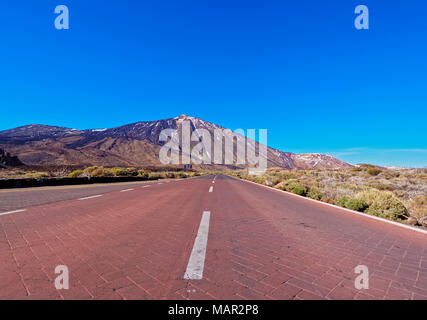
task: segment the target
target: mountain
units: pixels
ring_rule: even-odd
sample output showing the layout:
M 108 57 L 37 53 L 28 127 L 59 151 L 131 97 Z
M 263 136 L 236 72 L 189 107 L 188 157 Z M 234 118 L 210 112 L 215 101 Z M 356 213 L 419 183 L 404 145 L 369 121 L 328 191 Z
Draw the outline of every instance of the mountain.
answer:
M 0 168 L 3 167 L 11 167 L 20 166 L 24 164 L 15 156 L 11 156 L 10 153 L 7 152 L 0 148 Z
M 153 121 L 138 122 L 114 128 L 81 130 L 59 127 L 33 124 L 4 131 L 0 131 L 0 146 L 17 155 L 27 165 L 78 165 L 87 166 L 92 165 L 115 166 L 146 166 L 161 165 L 159 158 L 159 151 L 164 143 L 159 140 L 160 134 L 164 129 L 172 128 L 182 132 L 184 122 L 189 123 L 191 132 L 205 129 L 214 137 L 213 130 L 225 128 L 198 118 L 182 115 L 175 118 Z M 329 155 L 315 154 L 296 154 L 283 152 L 273 148 L 267 147 L 267 161 L 268 167 L 277 167 L 289 169 L 317 169 L 350 167 L 351 165 Z M 248 147 L 258 151 L 259 143 L 249 139 Z M 242 139 L 246 141 L 246 137 L 239 135 L 238 140 Z M 231 156 L 236 159 L 236 149 Z M 193 146 L 199 142 L 191 142 Z

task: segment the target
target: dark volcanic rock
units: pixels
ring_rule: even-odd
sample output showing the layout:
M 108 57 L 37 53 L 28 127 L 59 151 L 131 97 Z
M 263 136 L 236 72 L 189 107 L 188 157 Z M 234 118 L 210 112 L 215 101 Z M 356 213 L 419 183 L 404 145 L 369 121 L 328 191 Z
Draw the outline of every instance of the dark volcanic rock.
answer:
M 6 152 L 2 149 L 0 149 L 0 166 L 20 166 L 24 164 L 15 156 L 11 156 L 10 153 Z

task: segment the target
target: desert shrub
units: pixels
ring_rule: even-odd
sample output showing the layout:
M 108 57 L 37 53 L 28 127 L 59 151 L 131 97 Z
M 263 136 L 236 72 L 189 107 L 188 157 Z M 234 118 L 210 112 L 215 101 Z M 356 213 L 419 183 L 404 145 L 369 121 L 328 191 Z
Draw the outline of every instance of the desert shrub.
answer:
M 83 171 L 83 173 L 87 173 L 91 174 L 91 172 L 99 168 L 96 166 L 90 166 L 92 167 L 85 168 Z
M 335 178 L 339 180 L 344 180 L 346 177 L 346 175 L 342 173 L 335 173 Z
M 398 178 L 400 177 L 400 173 L 398 172 L 393 172 L 387 171 L 383 173 L 383 175 L 386 180 L 390 180 L 393 179 Z
M 76 170 L 72 172 L 67 176 L 70 178 L 76 178 L 80 176 L 83 172 L 83 170 Z
M 111 169 L 110 170 L 111 174 L 115 176 L 137 176 L 139 173 L 137 169 L 133 168 L 126 168 L 116 167 Z
M 272 185 L 276 185 L 281 182 L 281 179 L 277 177 L 273 176 L 269 178 L 271 179 L 270 180 Z
M 337 204 L 334 200 L 328 197 L 322 197 L 321 201 L 323 201 L 323 202 L 335 205 Z
M 300 195 L 305 196 L 307 193 L 307 188 L 297 180 L 295 179 L 292 179 L 288 180 L 279 184 L 279 188 L 286 191 L 294 193 Z
M 407 209 L 401 201 L 395 197 L 393 193 L 388 191 L 382 191 L 374 189 L 370 189 L 360 193 L 356 195 L 356 199 L 358 199 L 362 201 L 368 205 L 366 212 L 380 217 L 389 218 L 394 220 L 399 218 L 402 219 L 407 218 L 408 214 Z
M 305 187 L 296 187 L 292 189 L 291 192 L 298 195 L 302 196 L 306 196 L 306 192 L 307 192 Z
M 100 177 L 107 176 L 111 176 L 113 175 L 110 169 L 108 169 L 101 167 L 97 167 L 95 170 L 91 171 L 90 175 L 93 177 Z
M 388 189 L 387 186 L 381 183 L 375 183 L 371 184 L 372 187 L 379 190 L 386 190 Z
M 266 178 L 262 176 L 260 176 L 252 178 L 252 181 L 260 184 L 266 184 Z
M 275 187 L 282 190 L 287 191 L 286 187 L 287 183 L 286 181 L 283 181 L 281 182 L 277 185 Z
M 200 173 L 198 172 L 189 172 L 188 175 L 188 177 L 193 177 L 200 176 Z
M 127 174 L 130 176 L 138 176 L 139 172 L 136 168 L 127 168 Z
M 409 201 L 408 206 L 409 211 L 410 215 L 416 218 L 416 219 L 420 219 L 427 215 L 427 195 L 422 195 L 424 196 L 417 197 Z
M 420 173 L 416 173 L 414 174 L 414 178 L 417 179 L 427 180 L 427 172 L 422 172 Z
M 376 181 L 371 181 L 365 184 L 365 185 L 370 188 L 376 188 L 374 189 L 385 191 L 385 190 L 392 191 L 396 188 L 396 186 L 392 184 L 386 184 Z
M 150 173 L 148 177 L 148 179 L 153 180 L 161 179 L 163 177 L 158 173 Z
M 299 182 L 299 181 L 295 179 L 291 179 L 286 181 L 285 181 L 281 183 L 281 188 L 286 191 L 290 191 L 295 188 L 297 187 L 301 187 L 302 186 Z
M 138 176 L 139 172 L 140 171 L 136 168 L 127 168 L 127 174 L 130 176 L 134 177 Z
M 272 174 L 275 178 L 277 182 L 277 183 L 275 184 L 280 183 L 280 181 L 291 179 L 295 179 L 297 178 L 295 174 L 291 172 L 283 170 L 278 171 L 272 172 Z
M 322 184 L 318 181 L 310 176 L 311 177 L 306 177 L 302 180 L 300 180 L 300 183 L 304 185 L 307 189 L 315 188 L 319 188 L 322 187 Z
M 382 172 L 383 171 L 376 167 L 371 167 L 367 169 L 367 173 L 372 176 L 376 176 Z
M 41 173 L 36 173 L 35 176 L 35 178 L 48 178 L 50 175 L 48 173 L 44 172 L 39 172 Z
M 275 185 L 271 179 L 267 177 L 266 179 L 265 177 L 265 184 L 266 186 L 270 186 L 271 187 Z
M 348 209 L 362 212 L 366 210 L 368 207 L 367 203 L 366 203 L 362 200 L 355 198 L 354 198 L 347 196 L 343 196 L 336 199 L 336 204 L 343 207 L 348 208 Z
M 363 201 L 359 199 L 353 198 L 352 198 L 347 201 L 345 206 L 349 209 L 358 211 L 362 212 L 366 210 L 368 207 L 368 205 Z
M 184 179 L 188 177 L 189 176 L 185 173 L 180 171 L 181 172 L 176 172 L 175 174 L 175 178 L 180 179 Z
M 176 178 L 177 176 L 178 175 L 174 172 L 169 172 L 165 173 L 165 178 L 172 179 Z
M 345 207 L 346 202 L 351 198 L 347 196 L 342 196 L 335 199 L 336 204 L 340 206 Z
M 308 193 L 307 195 L 308 197 L 313 199 L 316 200 L 321 200 L 323 196 L 321 192 L 318 188 L 311 188 Z
M 399 173 L 401 172 L 393 171 L 395 172 L 391 171 L 388 171 L 385 175 L 387 179 L 398 178 L 399 178 L 401 174 Z
M 136 176 L 143 178 L 148 178 L 149 176 L 149 172 L 148 172 L 145 170 L 139 170 L 137 171 L 138 175 Z
M 25 178 L 31 178 L 35 179 L 48 178 L 49 176 L 49 174 L 45 172 L 32 172 L 34 173 L 29 173 L 25 174 Z
M 351 183 L 342 183 L 344 184 L 340 184 L 340 187 L 344 189 L 353 190 L 353 191 L 360 190 L 360 187 L 358 185 Z
M 405 198 L 406 194 L 407 193 L 403 190 L 393 190 L 394 195 L 399 198 Z

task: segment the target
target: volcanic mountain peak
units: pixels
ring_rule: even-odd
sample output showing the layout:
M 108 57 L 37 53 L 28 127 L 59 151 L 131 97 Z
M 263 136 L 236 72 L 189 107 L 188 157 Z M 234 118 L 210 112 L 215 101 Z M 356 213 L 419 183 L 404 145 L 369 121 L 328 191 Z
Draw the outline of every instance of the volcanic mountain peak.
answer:
M 190 121 L 191 132 L 202 128 L 207 130 L 213 139 L 215 129 L 225 129 L 220 126 L 202 119 L 183 114 L 178 117 L 152 121 L 142 121 L 113 128 L 105 129 L 97 129 L 79 130 L 61 127 L 42 125 L 30 125 L 4 131 L 0 131 L 0 146 L 14 153 L 26 164 L 59 165 L 83 165 L 128 166 L 159 165 L 159 151 L 163 143 L 159 138 L 163 129 L 175 129 L 181 132 L 184 121 Z M 319 154 L 294 154 L 267 147 L 267 162 L 269 167 L 280 167 L 290 169 L 338 168 L 352 166 L 331 156 Z M 259 143 L 249 139 L 247 147 L 257 151 Z M 239 140 L 248 138 L 238 135 Z M 232 152 L 235 159 L 235 148 Z
M 173 118 L 178 120 L 182 119 L 183 120 L 188 120 L 195 119 L 195 117 L 191 117 L 185 114 L 181 114 L 180 116 Z

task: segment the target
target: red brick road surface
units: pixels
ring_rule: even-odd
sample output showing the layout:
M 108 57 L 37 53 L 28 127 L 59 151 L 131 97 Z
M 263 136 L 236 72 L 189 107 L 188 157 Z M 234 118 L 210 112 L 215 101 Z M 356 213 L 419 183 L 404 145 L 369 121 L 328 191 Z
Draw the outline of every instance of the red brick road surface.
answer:
M 96 198 L 81 200 L 74 199 L 29 207 L 25 211 L 0 216 L 0 299 L 427 299 L 427 235 L 283 193 L 224 176 L 218 176 L 213 184 L 213 175 L 193 179 L 151 184 L 148 188 L 137 184 L 128 192 L 113 191 Z M 185 280 L 184 275 L 204 210 L 211 212 L 203 280 Z M 69 290 L 57 290 L 54 285 L 55 269 L 59 265 L 67 265 L 71 281 Z M 365 264 L 369 270 L 369 289 L 357 290 L 354 285 L 355 278 L 354 267 Z M 207 192 L 212 185 L 214 192 Z

